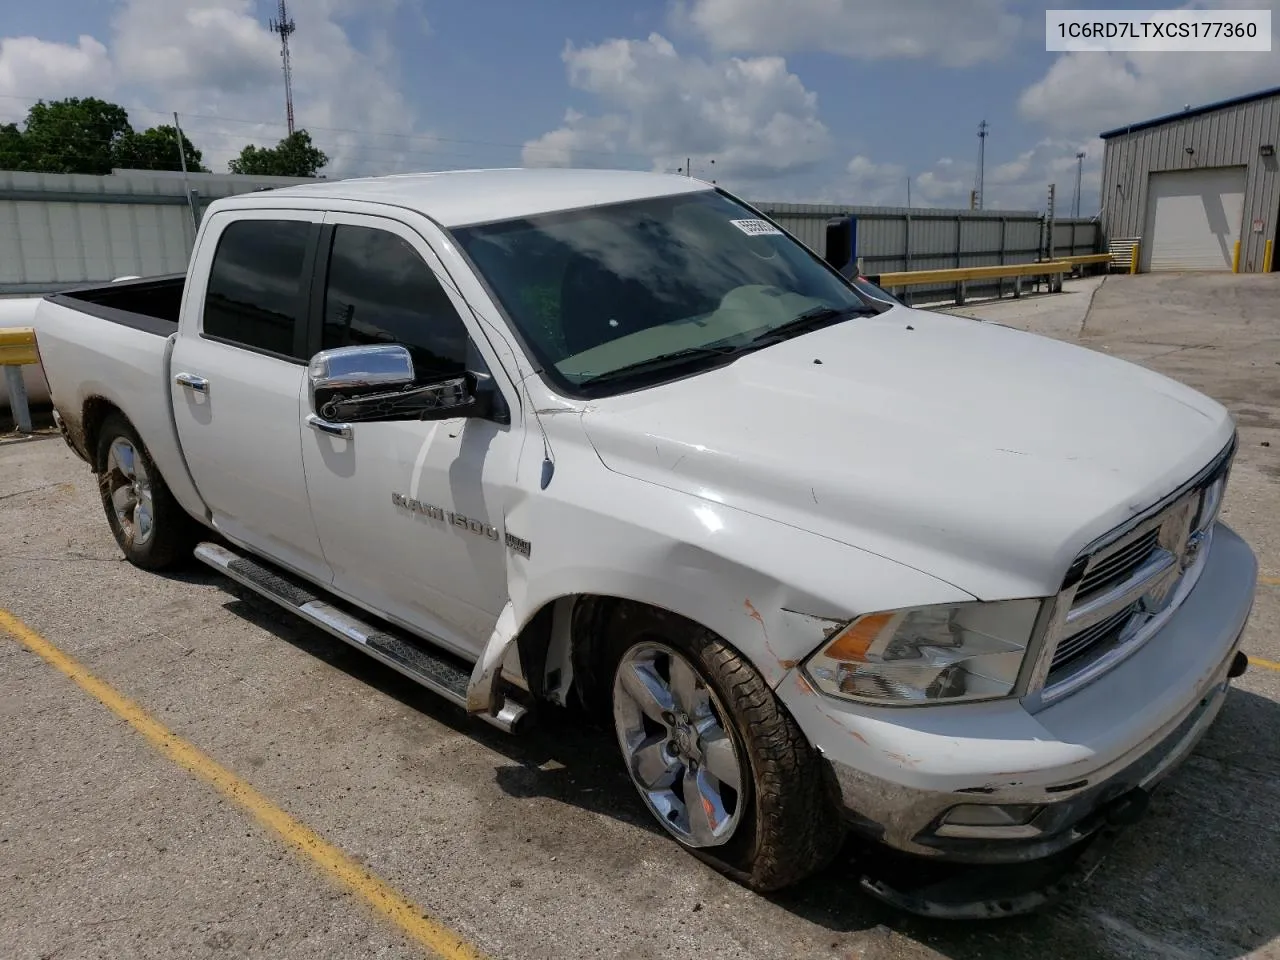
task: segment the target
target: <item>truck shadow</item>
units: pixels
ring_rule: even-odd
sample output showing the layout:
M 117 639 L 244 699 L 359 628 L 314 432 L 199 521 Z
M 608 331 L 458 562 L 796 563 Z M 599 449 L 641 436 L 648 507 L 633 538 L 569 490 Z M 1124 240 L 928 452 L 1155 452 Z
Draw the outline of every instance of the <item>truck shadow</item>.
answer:
M 849 956 L 898 956 L 902 948 L 890 941 L 905 937 L 942 956 L 963 960 L 1024 957 L 1120 958 L 1158 956 L 1224 959 L 1246 956 L 1280 937 L 1280 829 L 1273 812 L 1280 809 L 1280 704 L 1235 687 L 1218 720 L 1195 752 L 1159 789 L 1144 820 L 1126 830 L 1088 882 L 1039 914 L 980 922 L 937 921 L 911 916 L 877 901 L 860 889 L 861 861 L 856 846 L 848 843 L 832 866 L 802 884 L 763 898 L 817 929 L 837 947 L 857 946 Z M 594 725 L 577 712 L 553 708 L 541 714 L 527 733 L 513 737 L 488 727 L 383 665 L 246 592 L 224 608 L 439 723 L 504 756 L 510 763 L 494 768 L 494 784 L 512 800 L 547 799 L 609 817 L 666 840 L 642 804 L 620 764 L 611 729 Z M 507 809 L 503 818 L 520 820 Z

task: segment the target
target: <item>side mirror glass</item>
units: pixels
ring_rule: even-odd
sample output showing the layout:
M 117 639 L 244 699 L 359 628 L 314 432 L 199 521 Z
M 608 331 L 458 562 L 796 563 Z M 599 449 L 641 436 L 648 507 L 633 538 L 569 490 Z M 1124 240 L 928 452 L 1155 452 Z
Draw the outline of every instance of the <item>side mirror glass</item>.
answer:
M 432 420 L 477 415 L 479 407 L 469 375 L 458 375 L 418 383 L 411 354 L 404 346 L 391 344 L 344 347 L 323 351 L 312 357 L 308 371 L 312 410 L 326 422 L 337 424 L 365 421 Z

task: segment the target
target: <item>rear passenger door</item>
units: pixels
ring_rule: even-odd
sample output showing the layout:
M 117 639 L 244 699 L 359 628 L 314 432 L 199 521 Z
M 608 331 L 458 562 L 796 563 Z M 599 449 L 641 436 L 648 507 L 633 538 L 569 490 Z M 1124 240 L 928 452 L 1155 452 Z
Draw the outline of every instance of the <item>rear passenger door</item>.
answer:
M 221 533 L 323 584 L 332 579 L 312 519 L 304 477 L 300 434 L 307 401 L 308 317 L 311 283 L 322 213 L 293 210 L 228 211 L 210 219 L 190 270 L 180 333 L 170 363 L 170 382 L 177 429 L 191 474 Z

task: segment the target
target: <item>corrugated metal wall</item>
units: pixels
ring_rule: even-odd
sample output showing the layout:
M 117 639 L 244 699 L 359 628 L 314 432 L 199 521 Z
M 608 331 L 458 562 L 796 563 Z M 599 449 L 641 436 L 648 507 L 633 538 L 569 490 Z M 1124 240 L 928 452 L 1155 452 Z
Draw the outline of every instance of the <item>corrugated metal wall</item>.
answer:
M 144 276 L 184 271 L 195 233 L 180 174 L 122 170 L 109 176 L 51 175 L 0 171 L 0 295 L 44 292 L 80 282 L 105 281 L 123 275 Z M 857 217 L 857 252 L 867 273 L 1035 261 L 1046 249 L 1041 216 L 1033 211 L 984 211 L 772 203 L 758 205 L 819 254 L 824 253 L 826 221 L 836 216 Z M 302 181 L 291 178 L 249 178 L 199 173 L 188 178 L 201 206 L 219 197 Z M 1054 231 L 1057 254 L 1094 252 L 1099 249 L 1097 226 L 1089 221 L 1059 221 Z
M 782 226 L 820 255 L 824 255 L 827 220 L 847 216 L 857 219 L 855 256 L 861 260 L 863 273 L 870 274 L 1035 262 L 1050 252 L 1043 217 L 1036 211 L 963 210 L 770 203 L 754 204 L 779 222 Z M 1061 256 L 1103 252 L 1099 224 L 1089 219 L 1055 221 L 1053 254 Z M 952 287 L 913 287 L 912 296 L 920 300 L 935 289 L 951 291 Z M 988 286 L 994 290 L 996 285 L 970 284 L 975 294 Z
M 1107 138 L 1105 143 L 1101 205 L 1105 236 L 1124 239 L 1140 237 L 1144 227 L 1150 173 L 1227 166 L 1247 166 L 1240 269 L 1243 273 L 1261 270 L 1266 239 L 1276 240 L 1276 222 L 1280 212 L 1280 168 L 1277 156 L 1261 157 L 1258 150 L 1264 143 L 1280 149 L 1280 96 L 1274 96 Z M 1252 232 L 1254 219 L 1263 220 L 1263 232 Z
M 194 228 L 181 174 L 145 171 L 121 171 L 108 176 L 40 174 L 0 170 L 0 294 L 41 293 L 79 282 L 104 281 L 126 275 L 152 275 L 184 271 L 194 238 Z M 288 178 L 193 174 L 187 180 L 199 208 L 217 198 L 307 180 Z
M 850 216 L 857 220 L 856 255 L 862 259 L 865 272 L 874 273 L 1032 262 L 1046 251 L 1042 215 L 1034 211 L 963 210 L 773 203 L 755 203 L 819 255 L 825 254 L 825 228 L 829 219 Z M 1093 253 L 1100 251 L 1098 224 L 1088 219 L 1055 221 L 1054 244 L 1057 255 Z

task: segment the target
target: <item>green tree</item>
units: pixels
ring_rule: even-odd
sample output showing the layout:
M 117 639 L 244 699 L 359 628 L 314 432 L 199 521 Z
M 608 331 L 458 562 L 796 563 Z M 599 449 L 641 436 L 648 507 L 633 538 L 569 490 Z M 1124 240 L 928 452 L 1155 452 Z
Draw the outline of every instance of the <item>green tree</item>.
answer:
M 150 170 L 182 170 L 177 140 L 178 133 L 174 126 L 165 124 L 153 127 L 141 132 L 130 131 L 117 141 L 114 152 L 114 165 L 119 168 Z M 207 172 L 202 165 L 202 153 L 183 133 L 182 140 L 188 172 Z
M 238 157 L 229 161 L 229 169 L 232 174 L 244 174 L 265 176 L 314 177 L 329 159 L 325 153 L 313 145 L 309 133 L 304 130 L 298 130 L 281 140 L 275 148 L 263 148 L 250 144 L 243 149 Z
M 40 101 L 30 108 L 21 137 L 25 162 L 22 168 L 38 172 L 66 173 L 109 174 L 113 166 L 114 152 L 119 141 L 132 131 L 125 108 L 93 97 L 48 102 Z
M 7 170 L 26 170 L 26 146 L 23 134 L 17 125 L 13 123 L 0 125 L 0 169 Z

